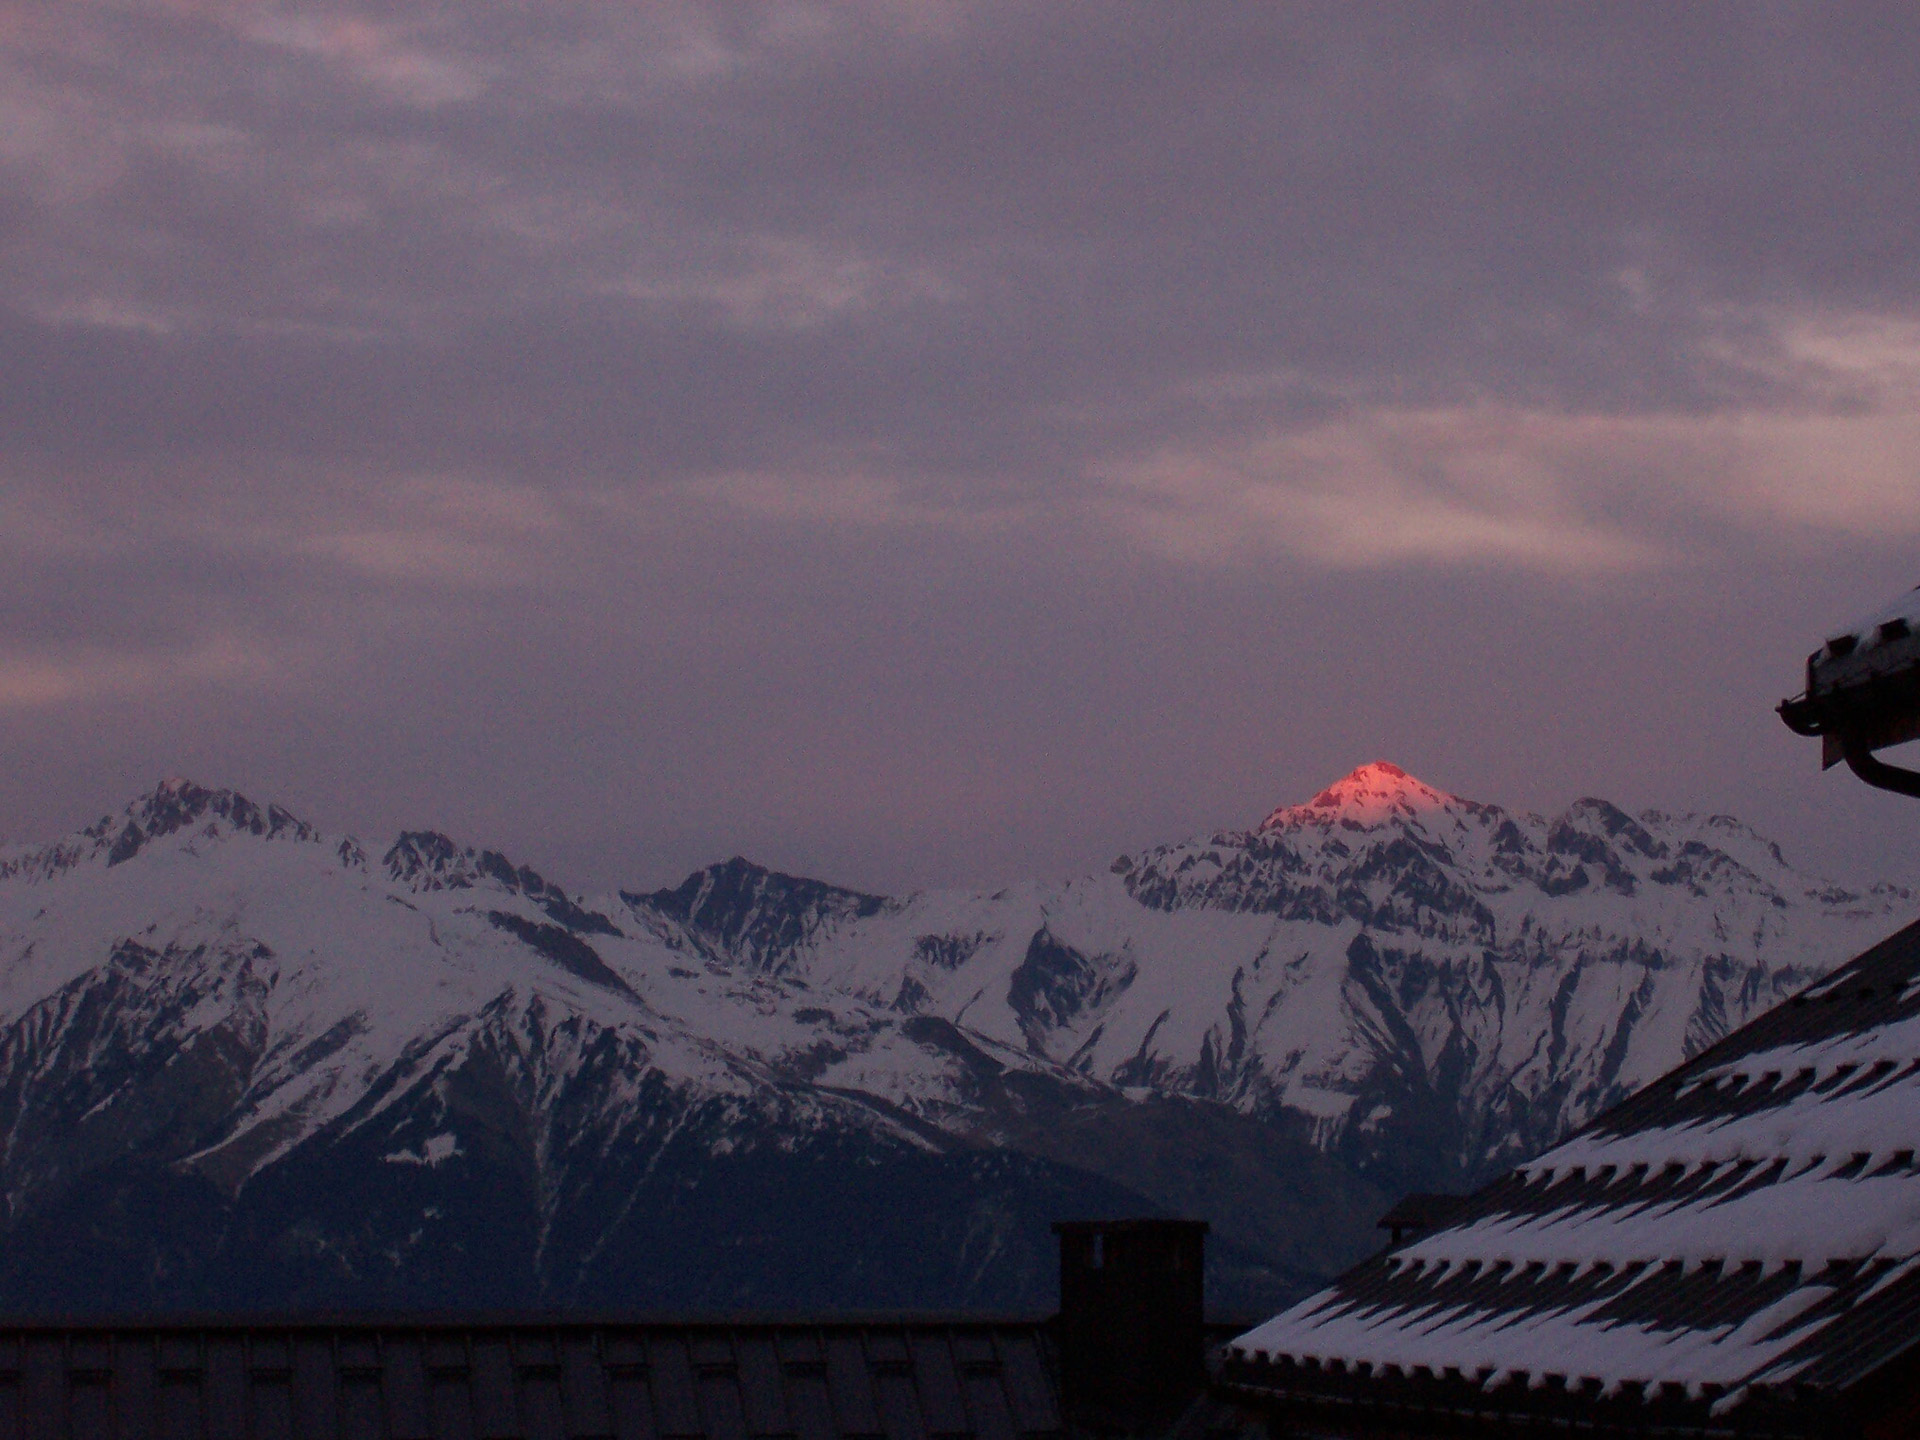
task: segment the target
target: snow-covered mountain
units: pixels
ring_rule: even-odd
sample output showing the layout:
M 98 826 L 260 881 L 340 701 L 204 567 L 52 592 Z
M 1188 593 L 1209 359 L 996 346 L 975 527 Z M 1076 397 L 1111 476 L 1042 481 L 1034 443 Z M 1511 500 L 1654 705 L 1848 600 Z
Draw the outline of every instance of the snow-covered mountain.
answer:
M 431 833 L 405 833 L 379 854 L 234 794 L 173 780 L 62 843 L 0 852 L 0 1298 L 17 1305 L 541 1304 L 664 1305 L 1043 1303 L 1049 1218 L 1154 1205 L 1213 1218 L 1224 1295 L 1261 1302 L 1364 1251 L 1373 1214 L 1399 1189 L 1463 1183 L 1534 1149 L 1911 917 L 1916 896 L 1895 886 L 1850 890 L 1800 876 L 1768 842 L 1728 817 L 1638 816 L 1590 799 L 1549 820 L 1460 799 L 1375 763 L 1258 826 L 1122 858 L 1095 878 L 982 893 L 871 896 L 729 860 L 666 890 L 584 898 L 505 858 Z

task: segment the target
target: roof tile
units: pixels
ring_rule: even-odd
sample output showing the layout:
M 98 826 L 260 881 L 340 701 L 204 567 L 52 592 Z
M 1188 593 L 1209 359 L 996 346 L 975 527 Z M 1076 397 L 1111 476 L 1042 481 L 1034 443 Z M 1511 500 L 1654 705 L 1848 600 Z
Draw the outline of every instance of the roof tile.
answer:
M 1445 1223 L 1236 1340 L 1226 1382 L 1243 1390 L 1365 1402 L 1452 1404 L 1493 1393 L 1503 1411 L 1576 1406 L 1584 1417 L 1634 1404 L 1721 1425 L 1781 1424 L 1785 1394 L 1817 1406 L 1920 1342 L 1920 1183 L 1912 1138 L 1920 1132 L 1920 926 L 1913 925 L 1638 1093 L 1548 1153 L 1466 1198 Z M 1530 1376 L 1524 1388 L 1492 1383 L 1506 1375 Z

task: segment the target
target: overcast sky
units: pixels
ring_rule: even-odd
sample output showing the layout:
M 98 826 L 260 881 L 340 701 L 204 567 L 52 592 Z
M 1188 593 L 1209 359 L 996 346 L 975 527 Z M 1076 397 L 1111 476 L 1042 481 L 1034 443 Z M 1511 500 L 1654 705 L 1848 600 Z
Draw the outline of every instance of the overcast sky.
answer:
M 1547 811 L 1578 797 L 1743 815 L 1815 869 L 1920 881 L 1920 808 L 1830 771 L 1772 715 L 1820 637 L 1920 578 L 1920 6 L 1835 4 L 790 4 L 3 0 L 0 55 L 0 837 L 51 839 L 175 773 L 236 788 L 378 845 L 405 824 L 501 847 L 576 887 L 657 883 L 732 852 L 869 888 L 989 882 L 1094 869 L 1119 851 L 1258 818 L 1375 757 L 1471 797 Z

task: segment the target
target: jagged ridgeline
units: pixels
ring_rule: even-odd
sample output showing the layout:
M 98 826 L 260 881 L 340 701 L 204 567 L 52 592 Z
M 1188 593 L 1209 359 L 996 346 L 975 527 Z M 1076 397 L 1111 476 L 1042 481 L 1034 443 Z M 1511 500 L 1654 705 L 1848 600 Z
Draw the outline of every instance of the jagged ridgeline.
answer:
M 1774 846 L 1730 818 L 1627 813 L 1591 799 L 1550 820 L 1455 798 L 1377 763 L 1259 825 L 1120 859 L 1104 874 L 1063 884 L 883 898 L 728 860 L 663 891 L 582 897 L 492 851 L 409 832 L 379 854 L 232 793 L 172 781 L 64 842 L 0 852 L 0 1304 L 11 1310 L 501 1306 L 645 1309 L 1043 1307 L 1052 1301 L 1051 1219 L 1167 1211 L 1214 1221 L 1212 1293 L 1223 1307 L 1268 1308 L 1372 1248 L 1371 1221 L 1403 1189 L 1464 1186 L 1532 1151 L 1913 916 L 1915 896 L 1894 886 L 1847 890 L 1795 873 Z

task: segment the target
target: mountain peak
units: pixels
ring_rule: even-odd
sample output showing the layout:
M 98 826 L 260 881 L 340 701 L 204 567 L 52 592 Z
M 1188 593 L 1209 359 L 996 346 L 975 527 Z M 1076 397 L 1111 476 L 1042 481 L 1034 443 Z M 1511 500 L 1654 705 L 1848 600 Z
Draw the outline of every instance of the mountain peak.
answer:
M 1370 825 L 1393 816 L 1411 817 L 1455 803 L 1455 796 L 1431 787 L 1392 763 L 1379 760 L 1361 765 L 1302 804 L 1283 806 L 1272 813 L 1258 828 L 1263 831 L 1302 821 L 1350 821 Z
M 177 776 L 163 779 L 153 790 L 135 798 L 124 808 L 122 819 L 107 815 L 83 833 L 106 848 L 109 867 L 130 859 L 150 842 L 205 821 L 226 823 L 234 831 L 261 837 L 277 837 L 285 834 L 301 840 L 317 840 L 319 832 L 277 805 L 261 807 L 231 789 L 211 789 Z

